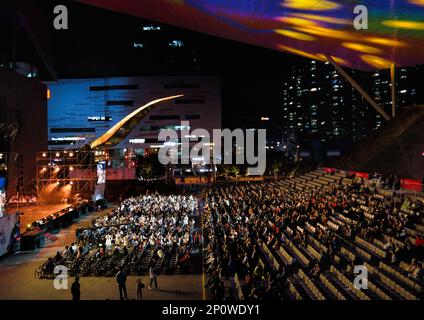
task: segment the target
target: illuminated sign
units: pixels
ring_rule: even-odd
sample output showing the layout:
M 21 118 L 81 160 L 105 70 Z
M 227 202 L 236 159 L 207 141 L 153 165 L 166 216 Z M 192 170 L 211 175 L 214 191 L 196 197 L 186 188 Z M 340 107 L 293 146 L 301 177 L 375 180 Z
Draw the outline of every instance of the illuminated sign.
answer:
M 142 27 L 143 31 L 159 31 L 161 30 L 160 26 L 148 25 L 146 26 L 144 26 Z
M 173 41 L 169 42 L 169 46 L 172 47 L 182 47 L 184 45 L 183 41 L 179 40 L 171 40 Z
M 6 178 L 4 177 L 0 177 L 0 218 L 4 216 L 6 209 L 6 202 L 7 204 L 6 198 L 6 194 L 5 190 L 6 186 Z
M 82 141 L 86 139 L 85 137 L 52 137 L 51 140 L 54 141 Z
M 145 142 L 145 139 L 143 138 L 137 138 L 133 139 L 129 139 L 129 143 L 134 144 L 141 144 Z
M 112 117 L 110 116 L 89 116 L 88 119 L 88 121 L 111 121 L 112 119 Z

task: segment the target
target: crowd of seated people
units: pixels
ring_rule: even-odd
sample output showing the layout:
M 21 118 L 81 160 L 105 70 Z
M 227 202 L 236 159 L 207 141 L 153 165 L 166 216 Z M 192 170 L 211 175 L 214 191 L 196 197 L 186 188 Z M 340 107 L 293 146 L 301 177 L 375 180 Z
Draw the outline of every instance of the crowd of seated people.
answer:
M 8 200 L 8 204 L 11 205 L 36 205 L 38 202 L 37 197 L 34 195 L 14 195 Z
M 413 214 L 408 215 L 401 212 L 401 204 L 388 201 L 378 196 L 363 185 L 352 180 L 350 184 L 334 183 L 325 188 L 307 189 L 300 191 L 294 188 L 289 188 L 277 182 L 267 182 L 244 184 L 221 185 L 203 191 L 204 205 L 204 234 L 207 251 L 205 263 L 210 279 L 207 284 L 212 298 L 223 299 L 229 296 L 223 289 L 225 282 L 237 273 L 244 299 L 288 299 L 281 287 L 287 287 L 288 281 L 300 268 L 313 278 L 317 278 L 332 266 L 335 255 L 345 243 L 354 243 L 358 237 L 371 243 L 375 240 L 383 243 L 387 256 L 381 260 L 393 266 L 398 266 L 400 262 L 409 264 L 408 276 L 419 283 L 423 283 L 423 264 L 414 258 L 422 258 L 422 247 L 417 243 L 413 243 L 406 230 L 422 219 L 424 210 L 422 202 L 407 200 L 408 208 L 414 208 Z M 281 247 L 287 249 L 292 244 L 304 252 L 312 241 L 318 241 L 325 250 L 319 250 L 321 256 L 306 266 L 304 261 L 291 261 L 274 270 L 260 247 L 270 248 L 274 253 L 279 251 Z M 354 223 L 331 224 L 339 213 Z M 367 209 L 366 213 L 373 217 L 365 216 L 364 210 L 359 210 L 361 206 Z
M 380 172 L 375 172 L 370 175 L 370 179 L 378 186 L 384 188 L 382 189 L 399 190 L 401 186 L 401 181 L 400 177 L 396 174 L 390 174 L 384 175 Z
M 90 274 L 90 270 L 96 275 L 113 275 L 116 270 L 121 267 L 127 268 L 127 272 L 139 273 L 146 270 L 151 266 L 160 268 L 165 256 L 174 255 L 176 266 L 183 267 L 190 263 L 190 256 L 192 248 L 194 217 L 197 211 L 197 200 L 192 196 L 166 195 L 152 194 L 129 198 L 123 201 L 107 215 L 94 219 L 91 227 L 77 231 L 77 242 L 66 248 L 49 261 L 54 264 L 69 264 L 73 273 Z M 139 269 L 143 264 L 143 270 Z

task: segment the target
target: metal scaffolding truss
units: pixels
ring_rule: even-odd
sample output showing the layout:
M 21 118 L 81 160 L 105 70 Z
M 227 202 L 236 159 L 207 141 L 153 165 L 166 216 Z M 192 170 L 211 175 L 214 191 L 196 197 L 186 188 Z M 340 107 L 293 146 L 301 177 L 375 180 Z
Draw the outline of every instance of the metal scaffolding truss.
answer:
M 94 156 L 93 151 L 78 150 L 54 150 L 37 152 L 36 161 L 36 187 L 38 195 L 48 188 L 61 188 L 65 186 L 70 186 L 72 190 L 72 195 L 79 194 L 83 197 L 90 197 L 94 190 L 97 178 L 96 174 Z

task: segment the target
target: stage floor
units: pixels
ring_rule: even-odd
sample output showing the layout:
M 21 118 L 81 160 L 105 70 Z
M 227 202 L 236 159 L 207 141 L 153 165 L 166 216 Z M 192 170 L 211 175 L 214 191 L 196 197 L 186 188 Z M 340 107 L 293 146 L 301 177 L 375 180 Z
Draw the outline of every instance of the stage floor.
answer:
M 67 208 L 71 206 L 70 204 L 38 204 L 40 205 L 14 207 L 9 209 L 8 211 L 13 212 L 17 211 L 22 213 L 20 217 L 21 229 L 21 233 L 27 230 L 27 225 L 35 221 L 39 220 L 52 214 L 63 209 Z

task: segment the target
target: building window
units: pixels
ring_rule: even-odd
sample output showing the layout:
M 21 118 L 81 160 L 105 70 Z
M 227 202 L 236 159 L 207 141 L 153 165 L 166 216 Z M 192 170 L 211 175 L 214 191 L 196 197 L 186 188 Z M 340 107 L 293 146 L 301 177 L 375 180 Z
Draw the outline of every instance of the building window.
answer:
M 180 115 L 152 115 L 148 118 L 150 118 L 150 120 L 180 120 Z

